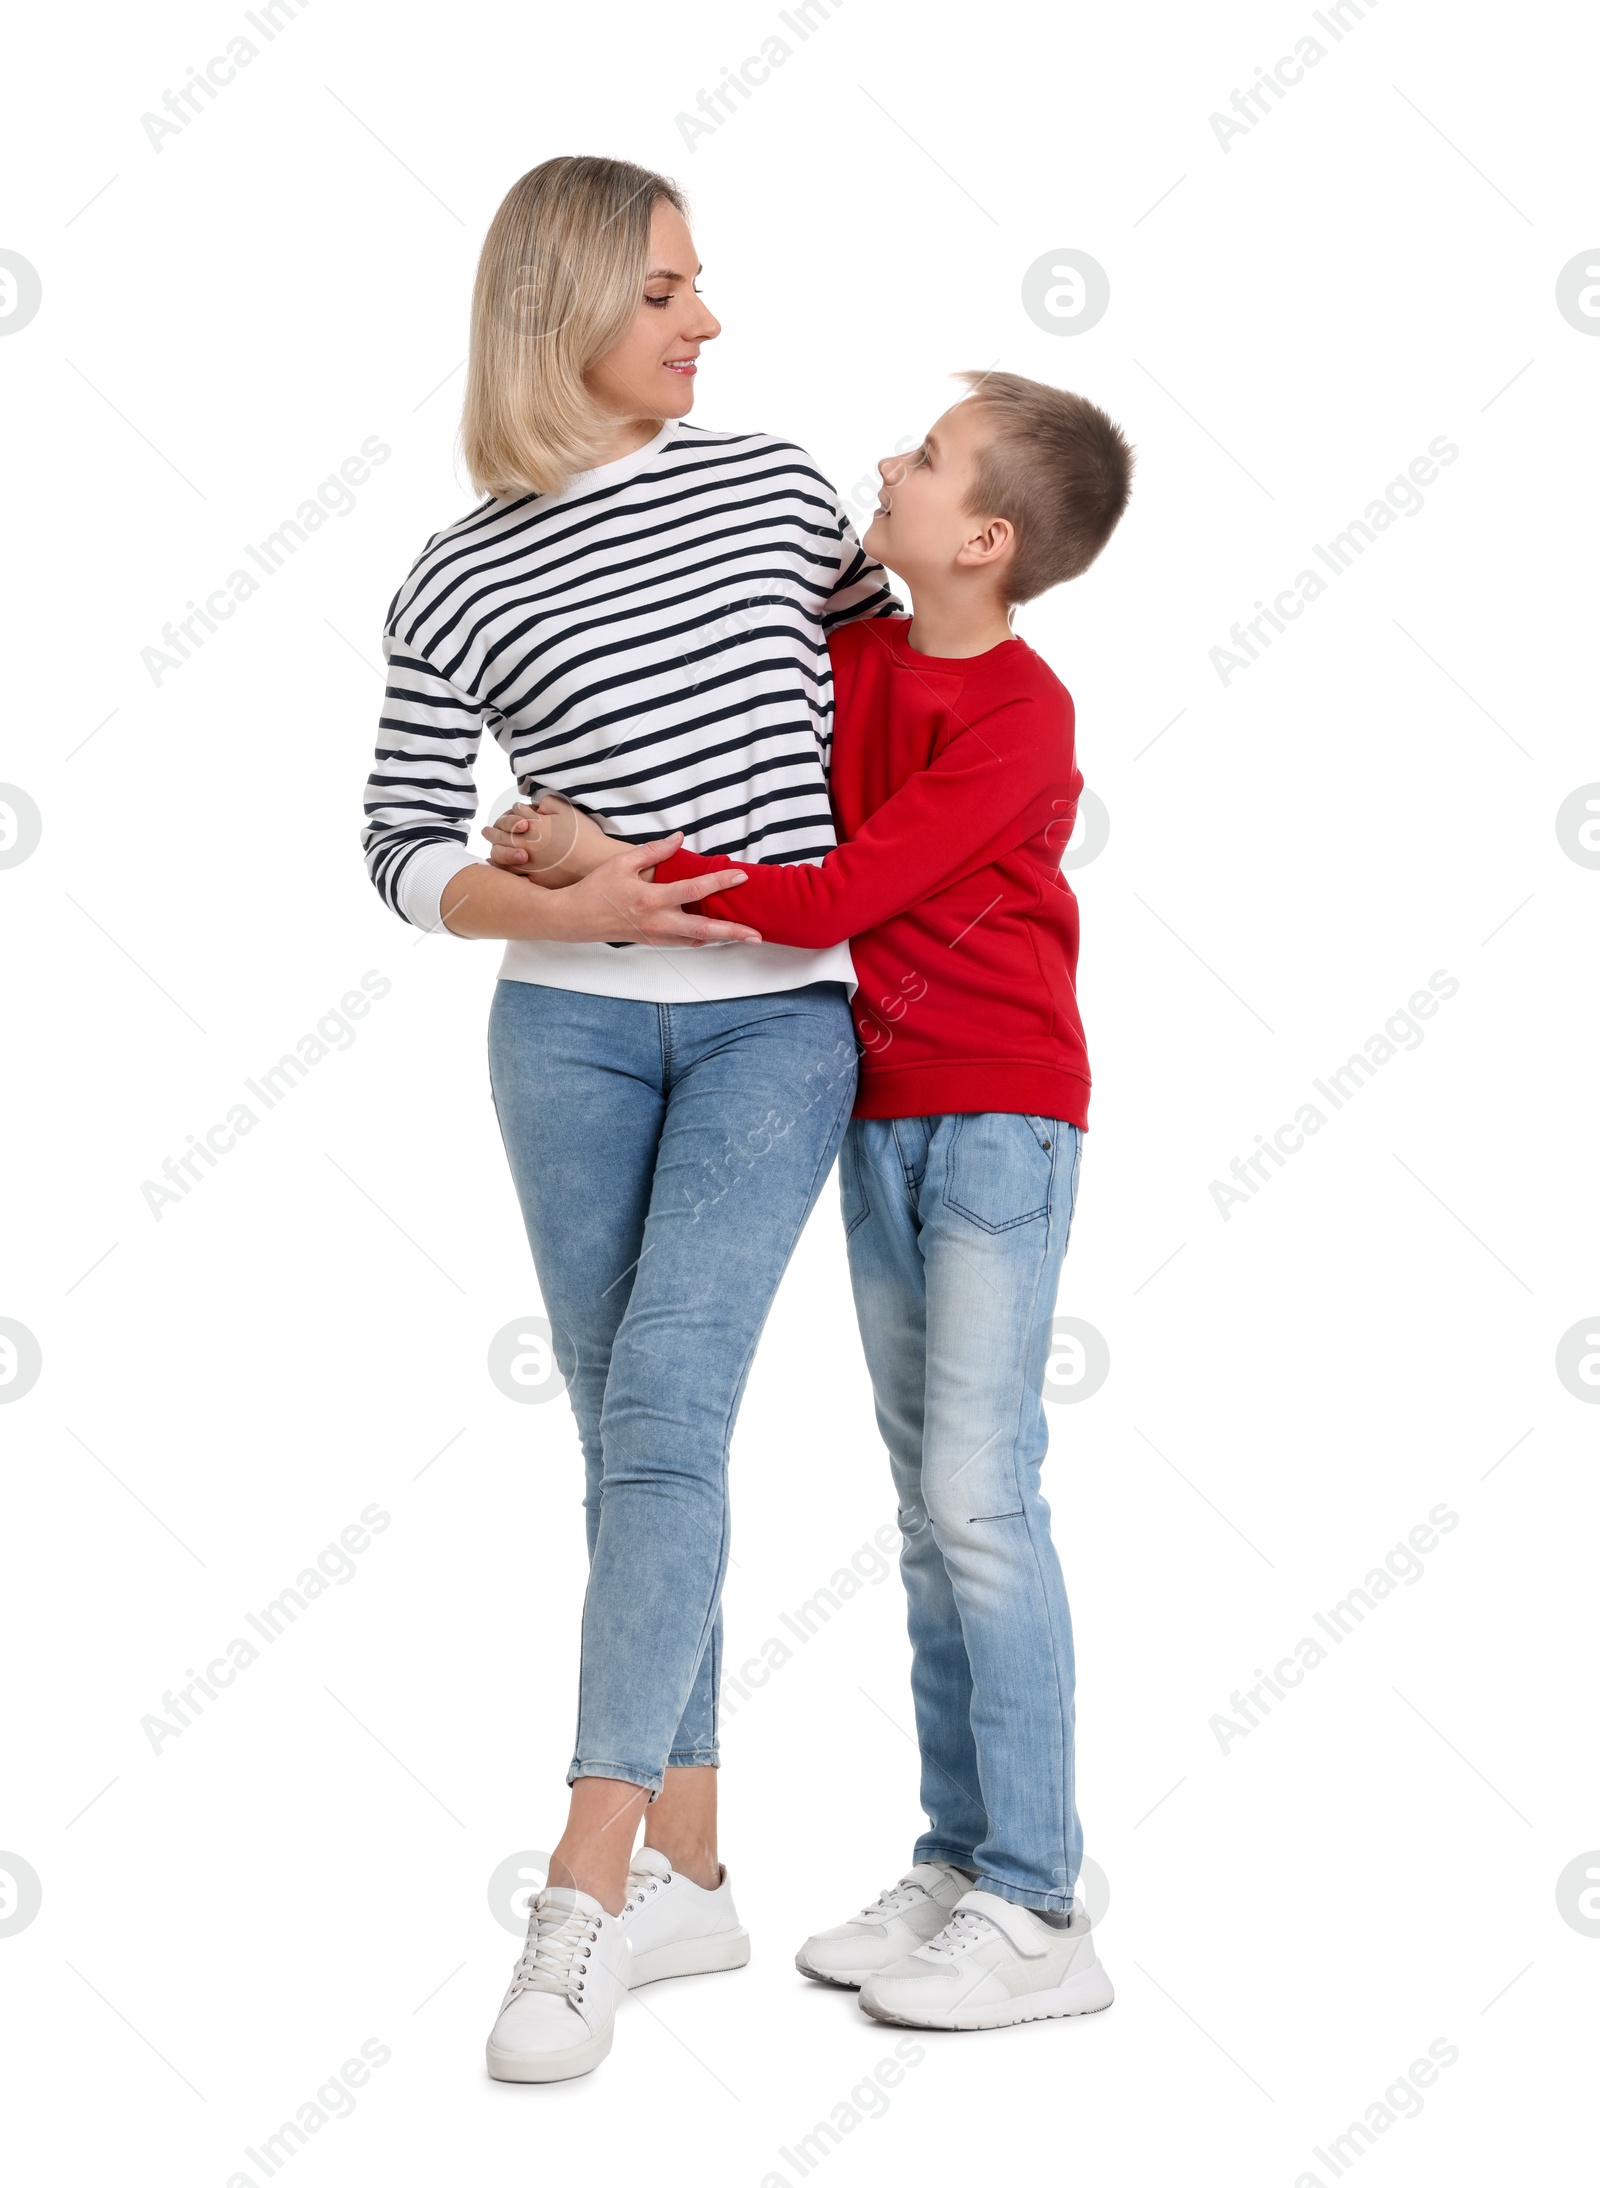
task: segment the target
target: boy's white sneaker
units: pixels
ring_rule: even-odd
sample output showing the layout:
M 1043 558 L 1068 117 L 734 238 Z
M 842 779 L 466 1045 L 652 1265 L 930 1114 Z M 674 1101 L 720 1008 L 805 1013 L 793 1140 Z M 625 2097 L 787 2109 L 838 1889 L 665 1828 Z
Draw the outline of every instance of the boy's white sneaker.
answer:
M 965 1893 L 944 1929 L 898 1964 L 871 1978 L 863 1987 L 859 2003 L 875 2019 L 930 2029 L 988 2029 L 1041 2019 L 1100 2011 L 1112 2003 L 1115 1992 L 1096 1955 L 1089 1920 L 1081 1908 L 1074 1908 L 1068 1929 L 1056 1929 L 1036 1919 L 1031 1911 L 978 1888 Z
M 670 1977 L 722 1971 L 745 1966 L 751 1957 L 748 1933 L 739 1922 L 725 1866 L 715 1889 L 704 1889 L 674 1870 L 667 1856 L 648 1845 L 637 1850 L 632 1859 L 620 1922 L 631 1949 L 627 1980 L 631 1988 Z
M 970 1889 L 970 1880 L 963 1872 L 943 1862 L 918 1863 L 874 1901 L 844 1923 L 810 1936 L 795 1957 L 799 1971 L 817 1980 L 854 1988 L 906 1957 L 943 1928 L 961 1897 Z
M 621 1922 L 584 1891 L 546 1886 L 531 1902 L 527 1941 L 486 2046 L 489 2076 L 503 2081 L 538 2082 L 571 2078 L 591 2071 L 611 2048 L 616 2002 L 628 1986 L 629 1944 Z

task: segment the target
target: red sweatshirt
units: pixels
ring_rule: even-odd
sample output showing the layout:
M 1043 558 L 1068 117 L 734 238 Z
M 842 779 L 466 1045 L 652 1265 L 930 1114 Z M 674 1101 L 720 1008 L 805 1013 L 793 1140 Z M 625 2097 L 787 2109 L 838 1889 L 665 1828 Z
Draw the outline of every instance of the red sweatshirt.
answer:
M 1075 990 L 1079 909 L 1058 868 L 1083 786 L 1075 758 L 1071 696 L 1040 657 L 1018 638 L 966 660 L 913 652 L 908 618 L 847 623 L 829 638 L 836 702 L 830 789 L 842 845 L 819 865 L 743 864 L 746 883 L 703 900 L 695 910 L 752 926 L 767 940 L 812 950 L 850 937 L 858 981 L 853 1013 L 863 1053 L 855 1115 L 878 1118 L 986 1111 L 1033 1113 L 1086 1125 L 1090 1078 Z M 679 851 L 655 870 L 663 883 L 730 867 L 732 860 Z

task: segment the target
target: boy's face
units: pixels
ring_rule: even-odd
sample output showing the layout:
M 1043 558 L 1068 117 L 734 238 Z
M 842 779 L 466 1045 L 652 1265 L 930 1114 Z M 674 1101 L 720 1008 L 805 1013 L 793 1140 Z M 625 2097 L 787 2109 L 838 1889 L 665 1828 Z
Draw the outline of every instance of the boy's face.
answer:
M 919 579 L 930 580 L 948 576 L 969 544 L 985 532 L 986 518 L 967 507 L 973 488 L 978 457 L 987 436 L 981 404 L 969 399 L 954 406 L 936 421 L 918 449 L 878 461 L 881 484 L 878 508 L 862 542 L 867 552 L 915 587 Z

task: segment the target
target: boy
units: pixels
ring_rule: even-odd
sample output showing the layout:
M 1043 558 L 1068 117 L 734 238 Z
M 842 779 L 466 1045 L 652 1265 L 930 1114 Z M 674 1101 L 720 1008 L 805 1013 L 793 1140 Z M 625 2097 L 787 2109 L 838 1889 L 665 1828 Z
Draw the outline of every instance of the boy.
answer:
M 830 639 L 836 696 L 831 782 L 841 846 L 819 865 L 742 866 L 745 881 L 700 906 L 783 944 L 811 948 L 852 937 L 861 1086 L 839 1163 L 849 1258 L 860 1328 L 898 1497 L 926 1829 L 907 1875 L 858 1915 L 806 1940 L 796 1965 L 812 1978 L 859 1989 L 862 2008 L 877 2019 L 930 2028 L 991 2027 L 1105 2008 L 1114 1995 L 1073 1894 L 1082 1848 L 1073 1787 L 1073 1650 L 1068 1605 L 1038 1479 L 1047 1439 L 1041 1396 L 1057 1287 L 1073 1211 L 1090 1082 L 1075 994 L 1077 905 L 1058 869 L 1080 795 L 1070 694 L 1010 626 L 1010 609 L 1088 568 L 1128 501 L 1133 453 L 1113 421 L 1086 400 L 1010 374 L 968 374 L 970 391 L 909 456 L 880 462 L 883 490 L 863 547 L 909 585 L 912 616 L 849 624 Z M 626 846 L 568 807 L 559 809 L 578 841 L 536 879 L 572 880 Z M 526 866 L 519 840 L 554 841 L 515 812 L 489 832 L 497 864 Z M 654 869 L 659 883 L 729 868 L 731 861 L 676 850 Z

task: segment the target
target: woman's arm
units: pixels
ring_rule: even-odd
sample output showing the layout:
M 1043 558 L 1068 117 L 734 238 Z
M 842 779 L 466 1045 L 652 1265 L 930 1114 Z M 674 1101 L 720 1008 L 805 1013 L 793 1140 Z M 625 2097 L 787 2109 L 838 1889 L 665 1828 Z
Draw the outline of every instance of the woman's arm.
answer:
M 683 908 L 744 879 L 742 872 L 710 873 L 657 885 L 642 878 L 681 843 L 681 834 L 645 846 L 627 847 L 570 887 L 532 888 L 525 879 L 489 864 L 474 863 L 460 870 L 444 887 L 439 914 L 452 933 L 468 938 L 689 945 L 762 940 L 758 932 L 735 922 L 695 916 Z
M 546 854 L 552 880 L 574 885 L 530 889 L 525 879 L 472 859 L 465 843 L 475 797 L 471 772 L 488 710 L 390 632 L 385 639 L 389 676 L 374 771 L 368 785 L 366 842 L 371 876 L 391 906 L 416 925 L 472 938 L 692 946 L 761 939 L 755 931 L 729 921 L 712 921 L 683 909 L 725 886 L 723 877 L 682 877 L 672 885 L 655 885 L 643 877 L 681 841 L 681 834 L 642 848 L 615 844 L 615 854 L 562 865 L 563 841 L 580 816 L 566 801 L 548 801 Z M 581 816 L 608 847 L 613 842 Z M 603 878 L 595 871 L 602 862 L 613 869 Z
M 476 805 L 473 772 L 485 723 L 492 727 L 497 716 L 410 645 L 393 617 L 384 637 L 387 677 L 373 769 L 366 787 L 363 843 L 371 879 L 390 908 L 426 932 L 438 929 L 442 897 L 458 870 L 473 862 L 466 835 Z

